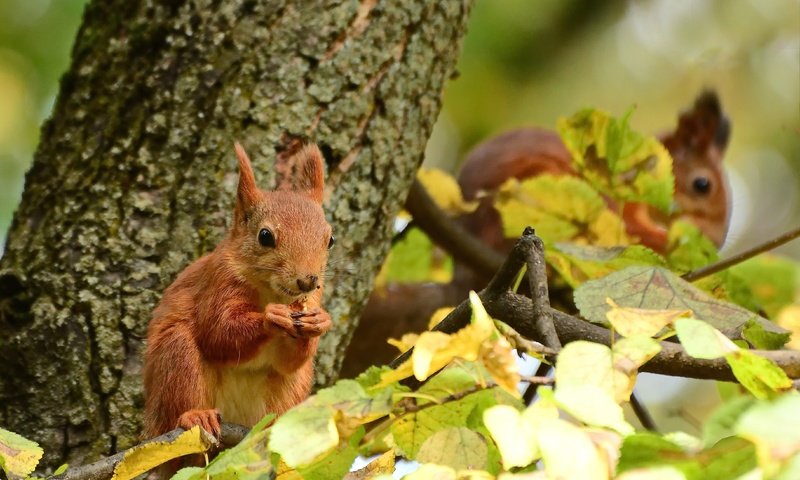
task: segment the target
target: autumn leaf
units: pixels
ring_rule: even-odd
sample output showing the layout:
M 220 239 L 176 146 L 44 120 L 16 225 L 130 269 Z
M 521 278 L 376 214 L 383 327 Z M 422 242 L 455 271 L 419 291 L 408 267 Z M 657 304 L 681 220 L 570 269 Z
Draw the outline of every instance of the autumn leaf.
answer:
M 621 307 L 627 307 L 660 310 L 666 309 L 677 310 L 691 310 L 695 318 L 706 322 L 730 337 L 738 338 L 744 325 L 753 318 L 768 331 L 784 334 L 785 330 L 763 318 L 739 306 L 716 299 L 680 278 L 668 270 L 657 267 L 639 266 L 626 268 L 599 279 L 588 281 L 575 290 L 575 302 L 583 317 L 595 323 L 606 324 L 606 314 L 611 308 L 607 302 L 608 297 Z
M 43 451 L 38 444 L 23 437 L 13 432 L 0 428 L 0 466 L 6 473 L 9 478 L 18 477 L 26 477 L 34 471 L 43 454 Z
M 465 201 L 456 179 L 441 169 L 423 167 L 418 170 L 417 178 L 440 209 L 452 216 L 456 216 L 473 212 L 478 208 L 479 201 Z
M 474 469 L 486 470 L 488 461 L 488 450 L 487 443 L 484 437 L 478 433 L 464 427 L 454 427 L 440 430 L 429 436 L 421 446 L 417 456 L 416 460 L 423 463 L 432 463 L 449 466 L 458 470 Z
M 780 367 L 770 360 L 746 350 L 739 350 L 728 354 L 725 357 L 731 367 L 733 374 L 741 384 L 757 398 L 763 399 L 774 398 L 777 393 L 790 390 L 793 385 L 792 381 Z
M 579 174 L 601 193 L 613 199 L 631 202 L 644 202 L 655 206 L 668 213 L 671 205 L 674 182 L 672 171 L 672 160 L 666 148 L 654 137 L 641 135 L 629 128 L 628 119 L 630 112 L 619 120 L 602 111 L 586 108 L 569 118 L 559 118 L 557 129 L 572 157 Z
M 704 359 L 713 359 L 723 357 L 728 354 L 739 350 L 739 347 L 735 344 L 727 337 L 708 323 L 690 318 L 680 318 L 675 321 L 675 328 L 679 339 L 687 354 L 695 358 Z
M 548 418 L 554 419 L 559 417 L 558 411 L 553 403 L 545 401 L 538 401 L 521 412 L 512 406 L 500 405 L 492 407 L 483 412 L 483 422 L 497 445 L 501 455 L 504 469 L 527 466 L 540 457 L 539 448 L 536 442 L 536 430 L 543 419 Z
M 619 334 L 625 337 L 641 336 L 648 337 L 653 337 L 663 330 L 666 326 L 674 322 L 676 319 L 690 317 L 692 314 L 691 310 L 656 310 L 626 307 L 619 307 L 610 297 L 607 302 L 611 308 L 606 314 L 607 320 Z
M 389 475 L 390 478 L 395 469 L 395 458 L 396 454 L 393 448 L 376 457 L 376 458 L 362 468 L 351 472 L 344 476 L 344 480 L 362 480 L 373 479 L 380 475 Z
M 211 440 L 208 435 L 203 432 L 199 426 L 195 426 L 188 430 L 183 432 L 176 438 L 169 442 L 150 442 L 139 445 L 128 450 L 119 464 L 115 468 L 111 480 L 129 480 L 175 458 L 190 454 L 205 452 L 211 445 Z
M 320 407 L 303 405 L 302 404 L 282 414 L 272 427 L 269 442 L 269 450 L 281 455 L 282 460 L 291 468 L 312 464 L 319 457 L 337 447 L 340 439 L 335 420 L 335 410 L 329 406 Z
M 791 338 L 785 347 L 800 351 L 800 304 L 794 304 L 783 308 L 778 315 L 777 322 L 781 327 L 785 328 L 791 332 Z
M 784 395 L 771 402 L 760 402 L 749 409 L 740 416 L 734 428 L 738 435 L 752 442 L 755 446 L 759 464 L 764 470 L 765 478 L 772 478 L 782 467 L 800 454 L 800 428 L 798 428 L 798 419 L 800 419 L 800 395 Z
M 610 469 L 606 460 L 586 432 L 572 424 L 560 419 L 544 419 L 536 432 L 537 442 L 541 449 L 543 461 L 548 478 L 594 480 L 607 480 L 610 476 Z
M 546 251 L 546 257 L 549 264 L 574 288 L 588 280 L 602 277 L 611 273 L 633 265 L 643 265 L 666 266 L 665 260 L 659 255 L 647 247 L 638 245 L 603 247 L 592 245 L 581 245 L 573 243 L 559 242 Z
M 623 223 L 620 217 L 609 210 L 603 197 L 588 184 L 581 179 L 571 176 L 558 176 L 546 174 L 530 178 L 521 182 L 511 178 L 502 185 L 496 196 L 494 205 L 501 217 L 505 237 L 514 238 L 527 226 L 535 224 L 537 235 L 548 244 L 569 241 L 580 241 L 602 246 L 610 246 L 628 243 Z

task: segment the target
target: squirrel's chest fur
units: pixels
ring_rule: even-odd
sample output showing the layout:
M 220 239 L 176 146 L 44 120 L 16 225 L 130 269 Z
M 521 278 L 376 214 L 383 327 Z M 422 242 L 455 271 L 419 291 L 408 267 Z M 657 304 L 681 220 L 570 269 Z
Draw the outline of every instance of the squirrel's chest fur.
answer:
M 236 364 L 217 365 L 211 364 L 207 365 L 209 376 L 212 380 L 210 387 L 211 401 L 226 421 L 244 425 L 253 425 L 268 413 L 280 414 L 305 398 L 310 390 L 313 370 L 311 361 L 290 372 L 280 372 L 275 367 L 280 350 L 275 342 L 296 342 L 287 338 L 268 343 L 262 346 L 254 357 Z

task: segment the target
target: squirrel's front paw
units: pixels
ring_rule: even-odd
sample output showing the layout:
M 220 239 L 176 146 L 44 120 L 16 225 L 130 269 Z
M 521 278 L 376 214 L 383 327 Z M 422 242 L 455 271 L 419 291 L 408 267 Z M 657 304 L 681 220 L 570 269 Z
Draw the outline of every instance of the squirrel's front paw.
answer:
M 265 309 L 266 323 L 267 328 L 273 325 L 283 330 L 291 336 L 296 336 L 289 306 L 282 304 L 268 304 Z
M 320 308 L 316 307 L 307 311 L 293 312 L 290 314 L 293 321 L 293 326 L 297 336 L 304 337 L 317 337 L 328 331 L 332 325 L 330 315 L 325 311 Z
M 195 409 L 184 412 L 178 419 L 177 426 L 186 430 L 190 429 L 196 425 L 198 425 L 218 440 L 221 432 L 221 419 L 218 410 L 214 409 Z

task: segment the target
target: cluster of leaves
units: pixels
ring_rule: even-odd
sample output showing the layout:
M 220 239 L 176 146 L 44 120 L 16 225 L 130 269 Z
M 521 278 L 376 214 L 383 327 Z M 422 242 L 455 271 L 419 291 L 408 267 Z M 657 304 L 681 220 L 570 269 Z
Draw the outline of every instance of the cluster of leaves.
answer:
M 373 367 L 355 379 L 340 380 L 274 420 L 273 414 L 264 418 L 240 444 L 222 453 L 204 467 L 183 468 L 174 478 L 182 480 L 265 478 L 270 475 L 278 479 L 391 478 L 397 455 L 420 462 L 421 468 L 405 477 L 411 479 L 540 479 L 548 478 L 615 479 L 666 479 L 797 478 L 800 473 L 800 430 L 795 427 L 800 414 L 800 394 L 786 392 L 793 384 L 775 364 L 738 346 L 707 322 L 694 318 L 690 310 L 648 310 L 620 307 L 610 299 L 605 321 L 623 336 L 610 347 L 580 340 L 562 348 L 555 369 L 555 388 L 540 386 L 536 403 L 525 407 L 516 388 L 520 379 L 511 346 L 473 292 L 470 300 L 473 311 L 472 322 L 452 335 L 427 330 L 416 338 L 411 356 L 395 369 Z M 708 420 L 699 439 L 682 433 L 662 434 L 636 432 L 623 413 L 623 405 L 629 400 L 639 368 L 663 348 L 653 337 L 676 333 L 690 355 L 700 358 L 725 358 L 749 394 L 736 395 Z M 130 479 L 174 457 L 207 450 L 209 444 L 197 427 L 166 443 L 152 443 L 130 450 L 114 471 L 114 479 Z M 0 465 L 11 478 L 30 475 L 42 453 L 35 444 L 4 430 L 0 434 Z M 358 454 L 376 456 L 364 469 L 349 472 Z M 423 384 L 414 391 L 402 384 L 411 376 Z

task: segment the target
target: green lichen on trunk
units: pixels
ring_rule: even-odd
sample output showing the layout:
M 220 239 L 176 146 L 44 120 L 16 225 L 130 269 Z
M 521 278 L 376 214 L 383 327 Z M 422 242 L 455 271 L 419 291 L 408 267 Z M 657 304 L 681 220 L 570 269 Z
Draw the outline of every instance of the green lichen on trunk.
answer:
M 329 168 L 326 209 L 338 239 L 325 301 L 337 325 L 321 344 L 317 382 L 323 385 L 336 377 L 343 353 L 388 246 L 393 217 L 401 207 L 440 106 L 442 89 L 454 68 L 471 1 L 406 1 L 96 0 L 88 5 L 52 118 L 43 126 L 41 142 L 27 177 L 22 203 L 15 215 L 0 268 L 0 424 L 41 442 L 50 466 L 66 460 L 78 464 L 136 443 L 140 430 L 142 345 L 151 311 L 163 290 L 185 265 L 216 245 L 230 217 L 237 175 L 231 146 L 236 139 L 248 148 L 261 186 L 275 185 L 274 159 L 295 137 L 319 142 Z

